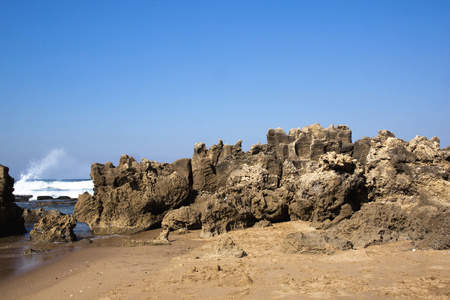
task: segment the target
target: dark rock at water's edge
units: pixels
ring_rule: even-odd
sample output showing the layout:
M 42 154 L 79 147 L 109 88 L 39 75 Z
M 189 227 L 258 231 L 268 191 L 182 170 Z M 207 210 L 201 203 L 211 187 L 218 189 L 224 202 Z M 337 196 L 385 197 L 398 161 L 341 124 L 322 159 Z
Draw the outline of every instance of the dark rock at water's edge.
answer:
M 30 200 L 33 196 L 34 195 L 14 195 L 15 199 L 15 202 L 26 202 Z
M 87 193 L 80 195 L 75 207 L 74 214 L 78 221 L 87 223 L 95 234 L 119 234 L 140 232 L 160 225 L 165 213 L 171 209 L 187 204 L 187 200 L 190 194 L 192 181 L 191 163 L 190 159 L 182 159 L 170 164 L 153 162 L 144 159 L 142 163 L 137 163 L 134 158 L 123 155 L 118 166 L 114 167 L 112 163 L 100 164 L 93 164 L 91 168 L 91 177 L 94 183 L 94 196 Z
M 69 196 L 60 196 L 56 198 L 55 198 L 52 196 L 47 195 L 43 195 L 41 196 L 37 196 L 37 199 L 38 201 L 43 200 L 67 200 L 71 201 L 75 200 L 76 202 L 77 198 L 72 198 Z
M 144 158 L 139 164 L 134 158 L 123 155 L 117 168 L 110 162 L 103 164 L 94 163 L 91 168 L 91 177 L 94 183 L 94 196 L 86 193 L 79 197 L 74 214 L 79 221 L 87 223 L 95 233 L 132 233 L 163 225 L 168 230 L 202 228 L 202 236 L 207 237 L 253 226 L 263 220 L 271 223 L 293 220 L 311 221 L 318 230 L 317 235 L 291 236 L 296 241 L 286 242 L 302 253 L 315 248 L 311 243 L 316 242 L 327 249 L 344 250 L 353 247 L 361 247 L 403 239 L 410 239 L 418 249 L 449 249 L 448 213 L 450 205 L 450 147 L 441 150 L 438 138 L 417 137 L 408 142 L 395 138 L 395 134 L 382 129 L 375 138 L 365 137 L 353 143 L 350 129 L 343 125 L 324 128 L 317 124 L 302 128 L 291 129 L 287 135 L 281 128 L 268 130 L 266 144 L 254 144 L 248 152 L 242 152 L 241 141 L 234 145 L 219 143 L 208 148 L 202 142 L 195 145 L 192 159 L 181 159 L 171 164 L 152 162 Z M 309 243 L 306 248 L 300 243 Z
M 77 200 L 72 198 L 68 200 L 55 200 L 57 199 L 51 200 L 45 200 L 37 201 L 34 203 L 33 204 L 37 206 L 45 206 L 62 205 L 75 204 Z
M 39 201 L 42 200 L 51 200 L 55 199 L 51 196 L 45 195 L 41 195 L 43 196 L 37 196 L 37 200 Z
M 22 216 L 22 209 L 14 203 L 15 199 L 13 194 L 14 188 L 14 180 L 9 174 L 9 168 L 2 165 L 0 165 L 0 237 L 3 237 L 13 235 L 18 235 L 26 233 L 26 229 L 24 225 L 24 220 Z
M 34 210 L 26 209 L 23 210 L 23 216 L 25 223 L 29 224 L 33 223 L 33 224 L 38 222 L 43 218 L 48 215 L 62 215 L 62 213 L 56 209 L 48 211 L 49 210 L 44 210 L 43 208 L 39 208 Z
M 74 216 L 61 214 L 62 215 L 48 214 L 42 218 L 34 225 L 34 229 L 30 233 L 30 240 L 34 242 L 72 242 L 76 240 L 76 236 L 73 231 L 76 225 L 76 220 Z

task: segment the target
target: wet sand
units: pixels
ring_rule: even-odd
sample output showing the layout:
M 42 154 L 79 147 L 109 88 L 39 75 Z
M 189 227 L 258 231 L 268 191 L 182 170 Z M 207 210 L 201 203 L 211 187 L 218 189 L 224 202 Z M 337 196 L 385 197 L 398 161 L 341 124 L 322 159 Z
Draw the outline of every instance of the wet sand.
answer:
M 184 235 L 170 234 L 171 245 L 126 247 L 122 246 L 123 237 L 94 242 L 81 249 L 65 254 L 45 265 L 20 276 L 3 282 L 0 286 L 2 299 L 203 299 L 391 299 L 395 298 L 412 299 L 450 299 L 450 252 L 430 250 L 424 251 L 414 251 L 410 243 L 406 241 L 330 254 L 286 254 L 281 251 L 283 237 L 292 232 L 313 230 L 307 222 L 296 221 L 276 224 L 270 228 L 234 231 L 227 234 L 249 255 L 242 258 L 215 254 L 220 237 L 200 239 L 198 230 Z M 151 231 L 132 236 L 138 240 L 152 240 L 159 231 Z

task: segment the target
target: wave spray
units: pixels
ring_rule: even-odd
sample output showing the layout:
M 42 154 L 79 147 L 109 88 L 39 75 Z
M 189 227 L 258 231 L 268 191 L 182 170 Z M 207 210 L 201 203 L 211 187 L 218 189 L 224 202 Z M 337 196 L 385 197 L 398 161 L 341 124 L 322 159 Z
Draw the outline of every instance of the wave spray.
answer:
M 60 162 L 66 155 L 64 150 L 58 148 L 50 151 L 48 155 L 42 159 L 37 161 L 31 161 L 25 174 L 22 173 L 19 180 L 15 184 L 15 195 L 32 195 L 31 200 L 35 200 L 38 196 L 49 196 L 53 197 L 68 196 L 72 198 L 77 198 L 79 194 L 81 194 L 87 191 L 92 193 L 93 185 L 92 181 L 89 179 L 73 179 L 55 180 L 43 179 L 43 176 L 45 176 L 46 172 L 58 166 Z
M 21 181 L 25 181 L 33 179 L 40 179 L 45 172 L 53 167 L 57 166 L 62 157 L 65 156 L 64 150 L 58 148 L 52 150 L 46 157 L 40 160 L 36 161 L 30 161 L 28 169 L 25 174 L 21 173 L 20 179 L 18 183 Z

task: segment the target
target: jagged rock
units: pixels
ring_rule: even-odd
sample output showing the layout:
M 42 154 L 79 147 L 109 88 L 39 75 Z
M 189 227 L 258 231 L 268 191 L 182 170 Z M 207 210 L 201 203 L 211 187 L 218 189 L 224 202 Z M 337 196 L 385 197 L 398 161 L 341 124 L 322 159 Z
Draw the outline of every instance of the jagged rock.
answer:
M 201 237 L 210 237 L 228 232 L 228 231 L 238 229 L 244 229 L 250 227 L 254 224 L 254 219 L 251 213 L 250 206 L 246 205 L 238 198 L 230 196 L 231 197 L 220 198 L 220 195 L 215 194 L 210 196 L 210 200 L 208 202 L 206 208 L 201 217 L 202 227 Z
M 201 215 L 199 211 L 189 206 L 184 206 L 174 210 L 169 211 L 164 217 L 161 224 L 163 228 L 167 228 L 171 230 L 176 230 L 184 228 L 187 229 L 201 229 Z
M 289 198 L 289 193 L 286 189 L 282 188 L 277 189 L 279 178 L 277 175 L 272 174 L 266 169 L 259 165 L 249 166 L 245 164 L 242 167 L 232 172 L 227 180 L 226 189 L 226 198 L 235 199 L 238 206 L 249 207 L 254 219 L 258 220 L 265 219 L 272 221 L 285 221 L 289 219 L 287 201 Z
M 32 195 L 14 195 L 15 199 L 15 202 L 26 202 L 34 196 Z
M 267 136 L 267 140 L 268 144 L 275 148 L 278 157 L 283 160 L 288 159 L 294 160 L 303 159 L 318 160 L 321 155 L 327 152 L 346 153 L 353 149 L 351 138 L 352 134 L 348 127 L 344 125 L 339 125 L 335 127 L 332 125 L 325 129 L 317 123 L 303 128 L 291 129 L 288 136 L 281 128 L 273 129 L 269 129 Z
M 34 225 L 34 229 L 30 233 L 30 240 L 34 242 L 71 242 L 77 239 L 73 231 L 73 230 L 76 225 L 76 220 L 74 216 L 70 215 L 47 215 Z
M 321 222 L 327 219 L 333 220 L 339 215 L 343 206 L 347 204 L 350 205 L 353 211 L 359 210 L 361 203 L 367 202 L 364 177 L 361 170 L 356 168 L 350 157 L 346 155 L 333 153 L 324 155 L 320 158 L 319 167 L 313 172 L 304 174 L 298 177 L 293 177 L 291 182 L 285 182 L 287 189 L 295 192 L 293 200 L 289 205 L 289 213 L 292 220 L 317 221 Z
M 408 234 L 411 228 L 411 223 L 406 212 L 397 205 L 389 204 L 367 203 L 358 211 L 354 213 L 350 219 L 342 221 L 335 227 L 330 228 L 326 233 L 326 237 L 331 238 L 337 238 L 349 241 L 357 248 L 364 248 L 373 245 L 381 244 L 402 239 L 408 239 Z
M 412 224 L 412 229 L 409 234 L 416 249 L 428 249 L 441 250 L 450 249 L 450 208 L 448 207 L 442 206 L 438 208 L 434 206 L 417 206 L 411 213 L 410 219 Z
M 18 235 L 26 233 L 26 230 L 24 224 L 24 220 L 22 214 L 22 209 L 14 203 L 15 199 L 13 194 L 14 188 L 14 180 L 9 174 L 9 168 L 2 165 L 0 165 L 0 237 L 8 236 L 13 235 Z
M 81 222 L 87 223 L 95 234 L 113 234 L 134 233 L 146 230 L 160 224 L 166 212 L 186 202 L 190 193 L 190 184 L 192 180 L 190 159 L 179 160 L 171 164 L 152 162 L 145 159 L 139 164 L 131 157 L 123 154 L 117 167 L 108 162 L 104 165 L 96 163 L 91 166 L 91 177 L 94 183 L 94 195 L 92 196 L 86 193 L 80 196 L 75 206 L 74 215 Z
M 429 201 L 434 201 L 439 204 L 450 205 L 450 186 L 449 182 L 450 172 L 450 163 L 445 159 L 445 152 L 439 149 L 439 138 L 433 138 L 429 140 L 423 137 L 417 137 L 409 142 L 398 139 L 391 133 L 387 131 L 380 131 L 377 137 L 372 139 L 366 160 L 365 171 L 366 182 L 369 192 L 368 196 L 369 200 L 383 203 L 388 201 L 397 203 L 407 210 L 410 210 L 420 203 L 417 200 L 418 196 L 427 197 Z
M 34 209 L 36 210 L 24 209 L 23 212 L 23 216 L 25 223 L 37 223 L 41 219 L 47 215 L 51 214 L 52 215 L 62 215 L 62 213 L 56 209 L 49 211 L 42 209 L 44 208 Z
M 244 153 L 242 150 L 242 141 L 238 141 L 236 145 L 232 146 L 223 144 L 221 139 L 217 145 L 212 145 L 208 150 L 204 143 L 197 143 L 194 148 L 194 154 L 192 160 L 193 189 L 199 191 L 205 191 L 214 192 L 221 186 L 223 186 L 229 175 L 240 162 L 238 161 L 243 157 Z
M 318 124 L 291 130 L 288 135 L 280 128 L 268 130 L 266 144 L 253 144 L 248 152 L 242 152 L 242 140 L 234 145 L 228 145 L 219 140 L 218 144 L 207 148 L 203 142 L 195 145 L 192 159 L 183 159 L 170 164 L 160 164 L 143 159 L 141 163 L 126 155 L 122 156 L 117 168 L 111 163 L 91 165 L 91 174 L 94 184 L 94 195 L 84 194 L 79 197 L 74 213 L 80 221 L 88 224 L 95 233 L 133 233 L 161 225 L 166 229 L 195 228 L 201 224 L 203 237 L 208 237 L 225 233 L 229 230 L 247 228 L 262 220 L 273 222 L 300 220 L 312 221 L 314 227 L 323 231 L 319 237 L 296 238 L 324 241 L 329 249 L 345 249 L 350 244 L 360 247 L 410 237 L 418 247 L 440 249 L 448 247 L 446 227 L 436 225 L 435 220 L 441 220 L 441 224 L 446 224 L 450 202 L 450 147 L 439 149 L 439 139 L 435 137 L 429 140 L 423 137 L 417 137 L 408 142 L 396 138 L 392 132 L 381 130 L 375 138 L 364 137 L 352 144 L 352 133 L 347 126 L 341 125 L 324 128 Z M 419 216 L 426 221 L 420 225 Z M 372 202 L 374 206 L 366 204 Z

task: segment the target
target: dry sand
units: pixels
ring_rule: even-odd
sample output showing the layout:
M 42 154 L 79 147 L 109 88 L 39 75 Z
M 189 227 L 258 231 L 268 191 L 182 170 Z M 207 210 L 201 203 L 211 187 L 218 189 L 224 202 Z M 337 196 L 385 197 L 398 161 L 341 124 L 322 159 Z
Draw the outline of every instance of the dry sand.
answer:
M 272 227 L 261 229 L 250 229 L 228 233 L 237 246 L 241 247 L 248 255 L 242 258 L 215 254 L 220 237 L 200 239 L 198 230 L 184 235 L 170 234 L 171 245 L 122 247 L 122 238 L 110 239 L 106 242 L 97 241 L 77 251 L 69 253 L 42 267 L 3 283 L 0 287 L 1 299 L 194 299 L 389 299 L 450 299 L 450 251 L 414 251 L 410 243 L 406 241 L 330 254 L 285 254 L 280 250 L 284 236 L 292 232 L 313 230 L 307 222 L 296 221 L 276 224 Z M 134 235 L 132 239 L 149 240 L 156 235 L 154 231 Z

